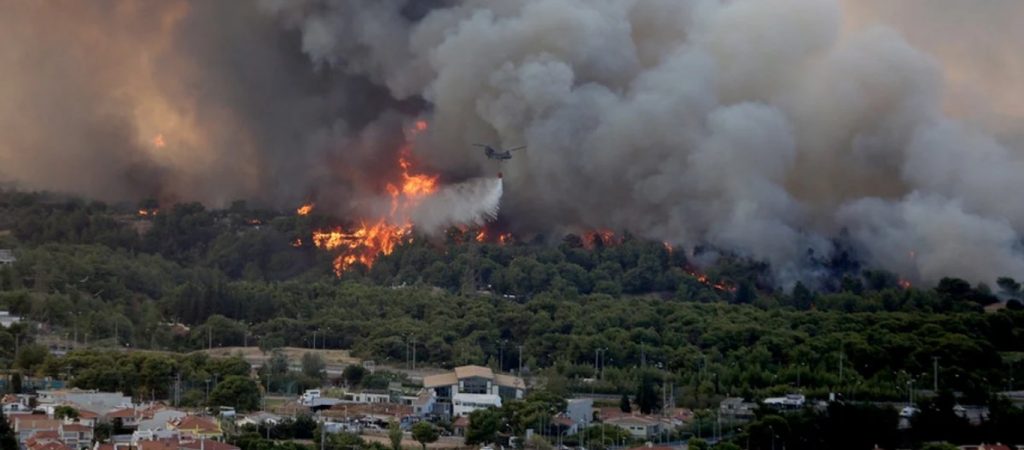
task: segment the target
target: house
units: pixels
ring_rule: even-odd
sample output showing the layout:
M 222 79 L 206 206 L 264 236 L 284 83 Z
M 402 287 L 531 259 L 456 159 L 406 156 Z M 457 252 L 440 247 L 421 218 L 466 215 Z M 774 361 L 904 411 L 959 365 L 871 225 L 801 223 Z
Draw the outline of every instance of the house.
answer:
M 72 448 L 67 446 L 60 438 L 58 433 L 51 431 L 43 431 L 34 433 L 23 442 L 23 447 L 27 450 L 75 450 Z
M 138 421 L 137 432 L 142 431 L 163 430 L 167 429 L 167 424 L 173 420 L 182 418 L 188 415 L 187 413 L 172 409 L 165 409 L 157 410 L 150 409 L 144 410 L 141 415 L 142 419 Z
M 470 365 L 458 367 L 452 372 L 423 377 L 423 387 L 430 391 L 435 398 L 433 413 L 447 417 L 458 417 L 479 409 L 502 406 L 502 400 L 520 399 L 525 395 L 526 387 L 523 379 L 515 376 L 494 373 L 490 368 Z
M 0 311 L 0 325 L 4 328 L 9 328 L 13 325 L 21 322 L 21 318 L 18 316 L 12 315 L 7 311 Z
M 436 398 L 430 390 L 424 389 L 419 392 L 419 393 L 414 401 L 410 402 L 413 409 L 413 413 L 419 417 L 423 417 L 430 413 L 434 408 Z
M 377 403 L 387 403 L 391 402 L 391 397 L 390 393 L 382 392 L 364 391 L 362 392 L 346 392 L 343 399 L 345 402 L 362 404 Z
M 772 397 L 764 399 L 763 405 L 777 409 L 799 409 L 803 408 L 806 402 L 805 396 L 800 394 L 788 394 L 783 397 Z
M 61 439 L 69 448 L 76 449 L 87 449 L 91 445 L 94 435 L 93 427 L 78 423 L 62 423 L 59 430 Z
M 659 434 L 662 430 L 662 425 L 660 421 L 648 417 L 627 415 L 613 418 L 604 421 L 605 424 L 616 426 L 627 431 L 634 437 L 640 439 L 651 439 Z
M 6 416 L 12 414 L 26 414 L 31 413 L 32 409 L 29 405 L 28 398 L 12 394 L 5 394 L 0 401 L 0 406 L 2 406 L 2 413 Z
M 0 267 L 13 265 L 18 260 L 14 255 L 12 250 L 8 249 L 0 249 Z
M 742 397 L 731 397 L 723 400 L 720 404 L 719 411 L 722 417 L 733 419 L 746 420 L 754 418 L 754 412 L 757 406 L 754 402 L 746 402 Z
M 43 407 L 58 405 L 75 405 L 77 409 L 85 409 L 96 412 L 102 417 L 109 417 L 109 412 L 125 408 L 132 407 L 132 399 L 119 392 L 102 392 L 94 390 L 70 389 L 59 389 L 57 390 L 41 390 L 37 391 L 39 405 Z
M 177 418 L 167 423 L 167 430 L 179 431 L 184 436 L 190 436 L 196 439 L 218 440 L 223 438 L 223 432 L 219 423 L 208 418 L 190 415 L 185 417 Z
M 41 432 L 52 432 L 56 438 L 59 438 L 59 429 L 62 422 L 58 420 L 51 419 L 43 415 L 15 415 L 13 418 L 13 429 L 17 436 L 19 443 L 24 444 L 34 433 Z
M 134 429 L 138 427 L 140 416 L 134 407 L 128 407 L 126 408 L 119 408 L 108 412 L 103 416 L 106 422 L 112 422 L 119 420 L 124 428 L 130 428 Z
M 194 440 L 192 441 L 182 441 L 178 450 L 240 450 L 239 447 L 219 441 L 207 440 Z

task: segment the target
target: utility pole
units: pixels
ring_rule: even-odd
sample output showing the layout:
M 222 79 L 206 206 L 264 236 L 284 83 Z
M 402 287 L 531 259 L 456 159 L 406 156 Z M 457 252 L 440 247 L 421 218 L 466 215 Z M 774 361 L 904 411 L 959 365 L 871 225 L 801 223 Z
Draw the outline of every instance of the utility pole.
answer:
M 413 336 L 412 341 L 412 370 L 416 370 L 416 338 L 417 337 Z
M 939 357 L 933 355 L 933 392 L 936 396 L 938 393 L 938 363 Z
M 523 377 L 522 376 L 522 371 L 523 361 L 522 357 L 523 345 L 518 345 L 519 356 L 518 361 L 518 369 L 517 376 Z

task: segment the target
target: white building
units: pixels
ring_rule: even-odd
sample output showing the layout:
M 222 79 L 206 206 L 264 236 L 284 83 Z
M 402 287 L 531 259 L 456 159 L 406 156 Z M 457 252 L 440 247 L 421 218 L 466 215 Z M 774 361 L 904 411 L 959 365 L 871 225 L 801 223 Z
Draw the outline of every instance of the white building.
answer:
M 467 415 L 473 411 L 490 407 L 501 407 L 503 399 L 522 399 L 526 390 L 525 382 L 521 378 L 503 374 L 496 374 L 489 368 L 478 366 L 460 366 L 452 372 L 428 376 L 423 379 L 424 388 L 430 391 L 434 399 L 433 413 L 443 416 L 456 417 Z
M 17 260 L 12 251 L 8 249 L 0 249 L 0 266 L 4 266 L 13 265 Z
M 13 325 L 19 323 L 22 319 L 18 316 L 12 315 L 7 311 L 0 311 L 0 326 L 5 328 L 9 328 Z
M 650 439 L 658 435 L 661 431 L 662 424 L 658 421 L 647 417 L 627 415 L 618 417 L 611 418 L 604 421 L 605 424 L 616 426 L 627 431 L 634 437 L 640 439 Z
M 801 394 L 788 394 L 783 397 L 772 397 L 764 399 L 763 403 L 766 406 L 778 409 L 798 409 L 803 408 L 806 402 L 805 396 Z

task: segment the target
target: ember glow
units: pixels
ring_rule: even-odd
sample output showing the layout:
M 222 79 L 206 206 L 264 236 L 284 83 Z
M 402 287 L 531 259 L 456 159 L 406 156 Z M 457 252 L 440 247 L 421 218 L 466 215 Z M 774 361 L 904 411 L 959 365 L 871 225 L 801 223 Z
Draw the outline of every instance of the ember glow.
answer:
M 307 216 L 312 212 L 315 207 L 315 203 L 307 203 L 297 208 L 296 213 L 300 216 Z
M 736 287 L 726 280 L 712 281 L 708 275 L 697 271 L 691 268 L 692 269 L 683 269 L 686 273 L 692 276 L 700 283 L 722 292 L 736 292 Z
M 407 144 L 401 151 L 398 161 L 400 172 L 400 182 L 386 184 L 386 190 L 390 198 L 391 207 L 388 215 L 372 221 L 364 220 L 355 230 L 347 230 L 340 227 L 315 231 L 312 237 L 314 246 L 321 249 L 341 252 L 333 261 L 335 274 L 340 276 L 357 263 L 371 268 L 379 256 L 391 254 L 397 245 L 410 240 L 413 225 L 408 216 L 409 210 L 417 205 L 420 201 L 436 192 L 438 188 L 438 176 L 413 172 L 410 148 Z M 416 134 L 427 130 L 426 121 L 417 121 L 410 134 Z M 299 209 L 299 214 L 303 215 L 304 207 Z M 308 205 L 311 211 L 313 205 Z
M 155 148 L 160 149 L 165 147 L 166 143 L 163 135 L 162 133 L 156 135 L 152 138 L 151 142 Z
M 597 230 L 588 232 L 583 235 L 582 242 L 585 249 L 592 249 L 599 246 L 607 246 L 621 243 L 621 239 L 618 239 L 614 232 L 610 230 L 605 229 L 601 230 Z
M 154 208 L 155 209 L 139 209 L 137 213 L 139 217 L 150 217 L 155 216 L 158 214 L 159 210 Z

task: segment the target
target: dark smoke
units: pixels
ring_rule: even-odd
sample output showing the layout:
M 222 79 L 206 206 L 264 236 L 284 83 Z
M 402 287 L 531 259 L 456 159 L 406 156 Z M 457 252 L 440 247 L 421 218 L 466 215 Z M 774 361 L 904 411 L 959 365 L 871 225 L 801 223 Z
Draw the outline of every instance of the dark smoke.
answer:
M 454 181 L 506 172 L 502 218 L 514 231 L 555 233 L 593 228 L 626 229 L 647 238 L 712 246 L 770 262 L 784 283 L 806 276 L 807 256 L 833 253 L 832 236 L 847 236 L 849 249 L 867 262 L 922 281 L 952 275 L 986 281 L 1001 275 L 1024 276 L 1020 246 L 1024 206 L 1012 197 L 1024 190 L 1023 65 L 1018 46 L 1024 8 L 1019 1 L 911 0 L 898 2 L 839 0 L 435 0 L 267 0 L 251 2 L 10 2 L 0 6 L 0 94 L 10 101 L 0 108 L 0 174 L 27 187 L 67 190 L 110 199 L 156 195 L 218 203 L 248 197 L 287 207 L 311 196 L 343 213 L 364 210 L 392 174 L 405 129 L 415 118 L 429 119 L 431 130 L 415 140 L 419 163 Z M 500 168 L 468 145 L 482 141 L 529 148 Z M 155 134 L 166 137 L 166 148 L 153 148 Z

